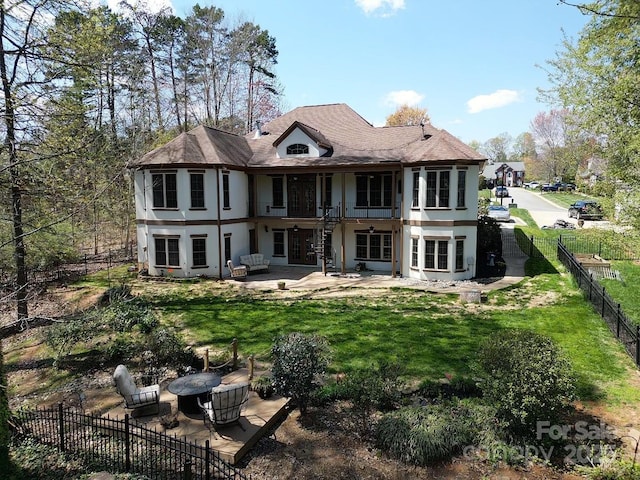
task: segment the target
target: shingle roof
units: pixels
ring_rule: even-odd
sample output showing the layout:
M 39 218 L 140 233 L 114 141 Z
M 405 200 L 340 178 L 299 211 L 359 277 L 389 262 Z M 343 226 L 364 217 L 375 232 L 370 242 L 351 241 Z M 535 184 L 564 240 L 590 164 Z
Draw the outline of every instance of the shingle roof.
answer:
M 485 158 L 446 131 L 437 129 L 429 124 L 422 126 L 375 127 L 345 104 L 324 105 L 299 107 L 262 126 L 263 134 L 256 139 L 253 133 L 242 137 L 211 128 L 201 126 L 181 135 L 164 146 L 150 152 L 130 165 L 134 167 L 146 165 L 178 165 L 219 164 L 253 168 L 338 167 L 342 166 L 399 164 L 417 164 L 431 162 L 457 162 L 482 163 Z M 321 144 L 332 147 L 331 155 L 318 158 L 302 157 L 280 158 L 276 157 L 276 146 L 283 140 L 282 135 L 291 131 L 297 126 Z
M 147 166 L 191 166 L 220 165 L 244 167 L 252 154 L 248 144 L 244 138 L 224 131 L 201 125 L 187 132 L 180 135 L 168 143 L 151 151 L 139 159 L 131 162 L 130 167 Z

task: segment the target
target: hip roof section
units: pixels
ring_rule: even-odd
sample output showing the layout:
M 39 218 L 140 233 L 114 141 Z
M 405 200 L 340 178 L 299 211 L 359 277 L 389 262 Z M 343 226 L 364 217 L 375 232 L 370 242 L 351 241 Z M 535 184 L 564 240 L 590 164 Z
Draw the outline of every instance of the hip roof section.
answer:
M 276 168 L 330 168 L 354 166 L 403 165 L 434 163 L 458 163 L 481 164 L 487 159 L 446 131 L 438 129 L 429 124 L 421 126 L 375 127 L 345 104 L 323 105 L 299 107 L 263 125 L 259 134 L 252 133 L 240 136 L 209 127 L 199 126 L 152 151 L 130 164 L 132 168 L 148 167 L 211 166 L 218 165 L 253 169 Z M 321 145 L 330 147 L 329 153 L 321 157 L 296 157 L 277 158 L 276 149 L 296 127 L 300 128 Z

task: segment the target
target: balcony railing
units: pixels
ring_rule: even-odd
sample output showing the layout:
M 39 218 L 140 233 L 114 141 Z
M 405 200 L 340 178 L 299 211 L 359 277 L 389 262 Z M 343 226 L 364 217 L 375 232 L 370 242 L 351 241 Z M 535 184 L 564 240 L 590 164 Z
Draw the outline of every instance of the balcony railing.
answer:
M 364 206 L 358 205 L 355 203 L 346 203 L 344 218 L 356 218 L 379 219 L 386 219 L 399 218 L 399 214 L 400 210 L 399 206 L 394 207 L 388 206 Z
M 316 206 L 316 218 L 320 218 L 326 215 L 328 218 L 335 219 L 345 218 L 354 219 L 360 218 L 373 219 L 394 219 L 399 218 L 400 210 L 399 206 L 394 207 L 388 206 L 363 206 L 353 203 L 346 203 L 343 216 L 341 204 L 323 208 L 320 206 Z M 303 214 L 298 214 L 291 212 L 286 203 L 281 206 L 274 206 L 268 203 L 258 203 L 258 217 L 278 217 L 282 218 L 291 217 L 311 217 L 315 215 Z M 296 208 L 296 212 L 300 210 Z

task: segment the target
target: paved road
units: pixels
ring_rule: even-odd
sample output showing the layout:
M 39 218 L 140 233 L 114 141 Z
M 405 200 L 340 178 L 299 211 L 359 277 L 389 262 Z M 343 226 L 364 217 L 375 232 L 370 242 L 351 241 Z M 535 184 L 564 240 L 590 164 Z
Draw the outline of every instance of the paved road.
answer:
M 517 188 L 513 187 L 508 189 L 511 197 L 503 199 L 506 201 L 517 203 L 519 208 L 527 209 L 539 227 L 553 225 L 557 219 L 567 220 L 576 223 L 575 219 L 568 219 L 567 208 L 562 208 L 546 199 L 548 194 L 544 194 L 537 192 L 533 192 L 523 188 Z
M 572 223 L 577 224 L 576 218 L 569 218 L 567 208 L 558 206 L 552 202 L 553 193 L 549 193 L 543 194 L 538 191 L 531 191 L 527 189 L 514 187 L 510 187 L 509 190 L 511 197 L 503 199 L 503 203 L 507 205 L 512 202 L 516 203 L 519 208 L 527 209 L 536 223 L 540 227 L 553 225 L 557 219 L 561 219 Z M 585 220 L 584 224 L 584 228 L 599 227 L 607 228 L 610 222 Z

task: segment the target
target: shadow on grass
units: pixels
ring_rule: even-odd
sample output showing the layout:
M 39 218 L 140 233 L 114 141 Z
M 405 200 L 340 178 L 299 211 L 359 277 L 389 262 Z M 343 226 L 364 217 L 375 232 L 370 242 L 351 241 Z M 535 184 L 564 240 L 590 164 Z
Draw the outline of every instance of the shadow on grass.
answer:
M 528 259 L 525 264 L 525 269 L 526 275 L 531 277 L 544 274 L 558 274 L 559 272 L 551 262 L 544 257 L 534 257 Z

